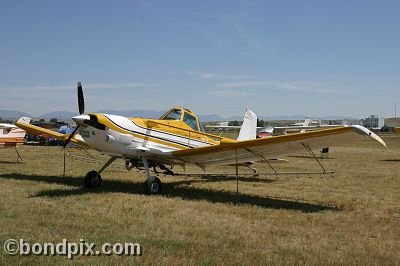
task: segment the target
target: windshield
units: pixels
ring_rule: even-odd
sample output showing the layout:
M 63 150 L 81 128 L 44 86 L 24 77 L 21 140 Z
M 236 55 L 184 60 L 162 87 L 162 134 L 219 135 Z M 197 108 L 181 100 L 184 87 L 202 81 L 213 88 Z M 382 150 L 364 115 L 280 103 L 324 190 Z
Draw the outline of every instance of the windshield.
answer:
M 205 132 L 204 128 L 201 122 L 199 120 L 200 130 L 201 132 Z
M 186 112 L 184 114 L 183 122 L 184 122 L 194 130 L 198 131 L 198 127 L 196 118 L 195 117 L 191 115 Z
M 175 109 L 171 111 L 166 115 L 161 119 L 163 120 L 180 120 L 181 118 L 181 110 L 177 109 Z

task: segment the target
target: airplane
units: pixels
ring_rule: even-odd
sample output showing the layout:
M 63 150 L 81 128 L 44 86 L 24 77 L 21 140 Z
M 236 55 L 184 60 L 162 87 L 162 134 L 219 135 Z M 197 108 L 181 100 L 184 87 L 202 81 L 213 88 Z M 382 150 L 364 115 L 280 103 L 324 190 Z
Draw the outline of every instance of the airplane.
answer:
M 291 124 L 287 126 L 273 126 L 261 127 L 257 127 L 257 135 L 256 133 L 257 138 L 262 138 L 292 133 L 298 132 L 303 133 L 307 131 L 325 128 L 339 127 L 343 125 L 324 125 L 320 124 L 316 125 L 313 125 L 313 121 L 308 118 L 302 122 Z M 205 128 L 234 129 L 240 129 L 242 126 L 230 126 L 222 122 L 225 124 L 211 125 L 206 125 Z
M 24 139 L 26 132 L 15 125 L 6 123 L 0 123 L 0 146 L 1 148 L 8 147 L 14 147 L 22 145 L 24 143 Z M 17 122 L 22 123 L 29 124 L 31 119 L 27 117 L 21 117 Z
M 18 157 L 17 156 L 17 161 L 22 160 L 21 156 L 16 148 L 19 146 L 23 145 L 26 132 L 15 125 L 6 123 L 0 123 L 0 148 L 9 148 L 14 147 L 16 150 Z M 21 117 L 17 122 L 22 123 L 29 124 L 31 119 L 27 117 Z
M 72 118 L 77 126 L 71 134 L 63 134 L 42 128 L 22 122 L 17 122 L 17 126 L 33 134 L 43 133 L 64 141 L 64 148 L 71 142 L 75 144 L 93 149 L 110 156 L 109 160 L 97 171 L 93 170 L 88 172 L 84 178 L 84 185 L 88 188 L 100 187 L 102 180 L 101 173 L 118 158 L 125 160 L 125 168 L 129 170 L 136 168 L 145 170 L 146 176 L 144 186 L 146 194 L 157 194 L 161 192 L 162 184 L 159 178 L 150 173 L 152 167 L 155 173 L 158 167 L 166 174 L 175 174 L 172 170 L 175 164 L 185 168 L 187 164 L 194 164 L 204 170 L 211 165 L 236 165 L 236 171 L 239 164 L 255 161 L 264 161 L 270 157 L 274 158 L 278 156 L 291 155 L 296 152 L 306 150 L 319 149 L 329 144 L 336 144 L 346 142 L 352 142 L 358 139 L 371 139 L 386 147 L 385 142 L 378 136 L 369 130 L 361 126 L 346 126 L 278 136 L 256 139 L 256 130 L 257 116 L 249 109 L 245 112 L 244 119 L 237 140 L 206 133 L 196 114 L 187 108 L 181 107 L 175 107 L 166 112 L 160 119 L 152 119 L 135 117 L 131 118 L 116 115 L 100 113 L 85 113 L 85 103 L 81 81 L 77 83 L 79 115 Z

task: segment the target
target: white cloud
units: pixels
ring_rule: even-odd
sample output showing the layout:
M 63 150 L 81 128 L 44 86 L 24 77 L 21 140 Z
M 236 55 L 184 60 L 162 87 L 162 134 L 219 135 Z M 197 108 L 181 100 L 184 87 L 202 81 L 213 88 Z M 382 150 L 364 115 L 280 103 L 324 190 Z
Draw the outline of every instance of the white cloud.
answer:
M 110 89 L 129 88 L 142 88 L 147 87 L 145 88 L 153 87 L 157 87 L 158 85 L 159 84 L 155 84 L 137 83 L 88 83 L 87 85 L 83 84 L 84 89 L 85 88 L 92 89 Z
M 249 90 L 244 91 L 232 90 L 224 89 L 220 89 L 222 90 L 215 90 L 211 92 L 211 95 L 223 98 L 236 98 L 251 97 L 255 96 L 254 97 L 262 96 L 263 94 L 262 92 L 248 91 Z
M 1 109 L 18 110 L 27 112 L 37 116 L 47 112 L 58 110 L 75 110 L 76 106 L 76 82 L 66 82 L 53 85 L 44 85 L 0 86 L 1 95 L 0 100 L 0 105 Z M 129 82 L 130 83 L 83 83 L 83 89 L 88 95 L 84 94 L 87 99 L 88 110 L 98 110 L 99 106 L 109 104 L 109 107 L 114 106 L 114 108 L 120 107 L 124 104 L 128 107 L 137 99 L 126 98 L 126 91 L 135 88 L 137 91 L 154 93 L 155 88 L 159 89 L 158 84 L 153 84 Z M 104 96 L 98 96 L 98 91 Z M 114 93 L 119 91 L 119 93 Z
M 305 92 L 325 94 L 334 93 L 339 93 L 343 92 L 338 88 L 336 88 L 329 84 L 325 84 L 313 82 L 304 82 L 282 81 L 241 81 L 239 82 L 229 82 L 216 84 L 217 87 L 224 88 L 247 88 L 245 89 L 254 88 L 260 88 L 274 90 L 292 91 Z
M 40 85 L 18 86 L 19 87 L 11 86 L 4 86 L 0 87 L 0 91 L 5 93 L 9 92 L 11 96 L 16 94 L 16 92 L 21 93 L 30 92 L 28 93 L 37 92 L 72 91 L 76 89 L 78 83 L 72 82 L 65 83 L 56 85 Z M 141 88 L 158 87 L 158 84 L 134 83 L 82 83 L 83 89 L 112 89 L 135 88 Z
M 208 80 L 233 80 L 249 78 L 248 76 L 242 75 L 230 75 L 218 73 L 205 72 L 199 71 L 195 71 L 189 70 L 184 72 L 187 73 L 185 74 L 192 76 L 194 76 L 201 79 Z

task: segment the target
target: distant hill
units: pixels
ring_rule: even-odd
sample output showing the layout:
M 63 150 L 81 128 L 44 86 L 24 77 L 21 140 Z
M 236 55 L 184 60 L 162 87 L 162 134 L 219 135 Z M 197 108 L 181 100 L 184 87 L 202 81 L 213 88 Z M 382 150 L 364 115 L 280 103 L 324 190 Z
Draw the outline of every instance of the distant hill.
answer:
M 225 120 L 224 118 L 218 115 L 214 114 L 206 115 L 201 115 L 200 113 L 199 117 L 201 122 L 208 122 L 221 121 Z
M 318 120 L 320 119 L 325 120 L 340 120 L 344 119 L 353 120 L 357 120 L 357 118 L 355 118 L 347 116 L 333 116 L 317 117 L 301 115 L 294 115 L 290 116 L 259 116 L 259 119 L 268 120 L 303 120 L 309 118 L 309 119 Z
M 19 111 L 7 110 L 0 110 L 0 117 L 3 119 L 9 119 L 14 120 L 22 116 L 33 117 L 29 114 L 24 112 Z
M 57 118 L 62 120 L 71 119 L 71 117 L 79 115 L 77 114 L 79 113 L 75 113 L 67 111 L 54 111 L 56 112 L 52 112 L 41 115 L 39 118 L 48 119 Z
M 167 111 L 138 110 L 116 110 L 104 109 L 97 112 L 119 115 L 129 117 L 137 117 L 158 118 Z M 37 117 L 32 118 L 42 118 L 47 120 L 55 118 L 66 121 L 66 120 L 70 121 L 72 117 L 78 115 L 78 112 L 60 111 L 53 112 L 47 113 Z M 199 114 L 200 120 L 203 122 L 226 121 L 243 120 L 243 115 L 234 115 L 230 117 L 226 118 L 220 116 L 216 114 L 211 114 L 205 115 Z M 296 114 L 298 115 L 286 116 L 269 116 L 259 115 L 258 118 L 260 119 L 269 121 L 274 120 L 303 120 L 308 118 L 319 121 L 320 117 L 313 117 L 302 115 Z M 18 111 L 4 110 L 0 110 L 0 118 L 5 119 L 15 120 L 21 116 L 25 116 L 32 117 L 32 115 L 24 112 Z M 358 119 L 353 117 L 345 116 L 327 116 L 321 118 L 324 120 Z
M 129 117 L 141 117 L 152 118 L 156 119 L 162 116 L 166 111 L 161 111 L 141 110 L 100 110 L 97 112 L 119 115 Z M 207 115 L 203 115 L 199 114 L 199 117 L 202 122 L 220 121 L 225 119 L 215 114 Z
M 106 109 L 108 110 L 101 110 L 97 111 L 100 113 L 104 113 L 117 115 L 129 117 L 139 117 L 154 118 L 154 119 L 158 118 L 166 112 L 167 111 L 161 111 L 141 110 L 112 110 Z

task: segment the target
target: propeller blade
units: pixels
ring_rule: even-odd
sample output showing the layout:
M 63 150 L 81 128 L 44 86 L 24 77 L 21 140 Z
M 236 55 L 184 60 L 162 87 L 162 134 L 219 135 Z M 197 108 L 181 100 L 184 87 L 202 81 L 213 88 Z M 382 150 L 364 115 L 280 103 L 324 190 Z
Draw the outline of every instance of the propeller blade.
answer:
M 63 148 L 65 149 L 66 147 L 69 143 L 73 137 L 76 133 L 80 126 L 78 124 L 77 126 L 74 130 L 69 136 L 68 138 L 64 143 Z
M 82 87 L 81 82 L 78 82 L 77 88 L 78 90 L 78 102 L 79 112 L 81 115 L 84 114 L 85 108 L 84 98 L 83 91 Z

